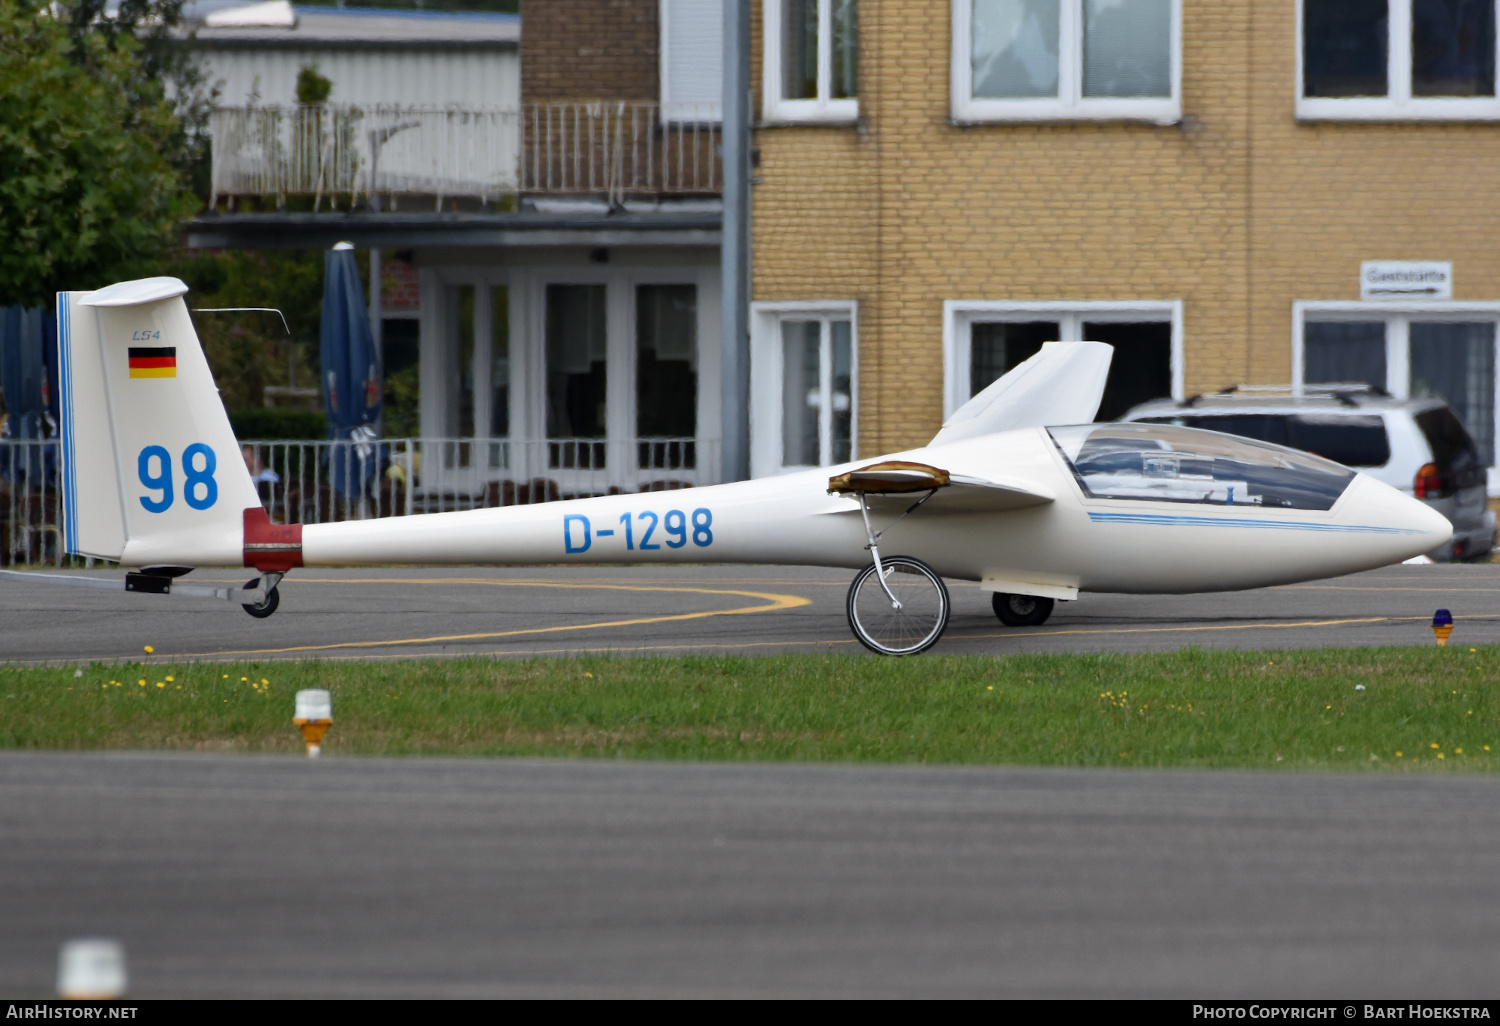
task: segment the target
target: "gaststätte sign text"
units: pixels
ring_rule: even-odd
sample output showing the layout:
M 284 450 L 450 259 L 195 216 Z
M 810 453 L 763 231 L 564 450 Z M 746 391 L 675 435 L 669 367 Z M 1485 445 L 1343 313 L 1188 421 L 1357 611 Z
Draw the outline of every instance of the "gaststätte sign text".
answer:
M 1423 298 L 1436 299 L 1452 299 L 1452 262 L 1424 261 L 1364 261 L 1361 266 L 1360 281 L 1361 299 Z

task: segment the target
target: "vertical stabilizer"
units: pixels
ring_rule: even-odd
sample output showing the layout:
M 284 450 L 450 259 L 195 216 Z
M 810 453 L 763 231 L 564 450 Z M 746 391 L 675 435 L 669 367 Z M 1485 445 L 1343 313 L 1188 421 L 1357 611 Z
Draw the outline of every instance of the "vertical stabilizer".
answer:
M 929 445 L 941 445 L 972 437 L 1022 428 L 1088 423 L 1094 419 L 1103 396 L 1114 347 L 1102 342 L 1045 342 L 1040 351 L 986 387 L 951 415 Z
M 123 565 L 239 565 L 243 558 L 245 510 L 262 510 L 184 302 L 187 287 L 176 278 L 154 278 L 117 284 L 94 292 L 58 294 L 60 404 L 66 551 L 120 561 Z

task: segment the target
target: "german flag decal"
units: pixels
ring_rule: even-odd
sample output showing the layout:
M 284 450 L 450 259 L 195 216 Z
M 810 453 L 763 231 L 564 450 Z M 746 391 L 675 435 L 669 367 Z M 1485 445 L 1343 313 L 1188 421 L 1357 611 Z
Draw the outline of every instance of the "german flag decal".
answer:
M 129 373 L 130 378 L 176 378 L 176 362 L 175 347 L 130 347 L 128 351 Z

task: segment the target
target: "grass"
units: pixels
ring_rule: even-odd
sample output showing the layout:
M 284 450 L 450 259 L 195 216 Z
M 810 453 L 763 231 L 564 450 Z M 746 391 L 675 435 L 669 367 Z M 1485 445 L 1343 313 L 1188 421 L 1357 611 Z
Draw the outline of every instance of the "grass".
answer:
M 38 668 L 0 667 L 0 747 L 12 749 L 129 749 L 294 752 L 302 743 L 290 722 L 295 689 L 327 686 L 333 693 L 335 724 L 324 745 L 326 754 L 508 755 L 1078 766 L 1213 767 L 1488 772 L 1500 767 L 1499 648 L 1447 647 L 1276 652 L 1219 652 L 888 659 L 848 656 L 701 657 L 362 663 L 316 661 L 180 665 L 163 662 Z

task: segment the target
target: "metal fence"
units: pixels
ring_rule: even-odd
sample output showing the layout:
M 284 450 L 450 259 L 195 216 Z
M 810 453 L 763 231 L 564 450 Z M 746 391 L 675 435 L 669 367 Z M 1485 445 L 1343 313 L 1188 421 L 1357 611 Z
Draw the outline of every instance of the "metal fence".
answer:
M 401 196 L 432 197 L 439 206 L 448 197 L 472 197 L 488 202 L 513 193 L 599 195 L 616 204 L 628 196 L 717 195 L 722 189 L 718 125 L 704 120 L 663 120 L 659 104 L 620 102 L 551 102 L 522 104 L 519 109 L 326 105 L 280 105 L 215 108 L 212 115 L 212 206 L 222 197 L 310 195 L 334 205 L 385 195 L 397 203 Z
M 361 196 L 415 194 L 435 196 L 439 203 L 447 196 L 472 196 L 488 201 L 515 192 L 518 184 L 519 113 L 514 110 L 384 106 L 327 105 L 215 108 L 211 119 L 213 204 L 220 196 L 251 195 L 270 196 L 311 195 L 335 205 Z
M 661 438 L 622 442 L 593 439 L 563 439 L 530 441 L 410 438 L 365 443 L 324 441 L 243 441 L 241 455 L 273 520 L 284 523 L 322 523 L 545 502 L 602 495 L 680 489 L 719 481 L 719 443 L 685 438 Z M 0 441 L 0 565 L 65 564 L 56 441 Z
M 707 118 L 664 121 L 659 104 L 623 102 L 558 102 L 523 105 L 521 188 L 527 194 L 602 194 L 615 204 L 632 195 L 718 195 L 722 190 L 722 169 L 719 157 L 720 126 Z

